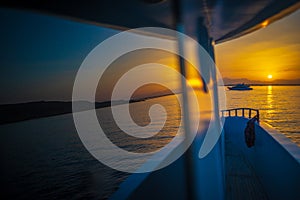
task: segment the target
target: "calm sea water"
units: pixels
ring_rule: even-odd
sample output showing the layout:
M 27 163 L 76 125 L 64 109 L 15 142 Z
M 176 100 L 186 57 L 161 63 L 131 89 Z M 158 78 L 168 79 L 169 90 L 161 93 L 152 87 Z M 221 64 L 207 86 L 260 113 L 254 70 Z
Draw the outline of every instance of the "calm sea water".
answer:
M 0 126 L 0 152 L 1 156 L 0 175 L 0 199 L 7 199 L 105 199 L 118 189 L 119 184 L 130 174 L 114 170 L 102 164 L 90 155 L 81 143 L 76 131 L 71 114 L 64 115 L 32 120 Z M 300 144 L 300 105 L 300 86 L 256 86 L 253 91 L 226 91 L 227 99 L 227 108 L 248 107 L 260 109 L 261 113 L 261 120 L 265 121 L 299 144 Z M 154 138 L 143 140 L 129 138 L 121 132 L 112 120 L 109 108 L 98 109 L 97 113 L 100 122 L 105 128 L 107 136 L 117 145 L 129 151 L 138 152 L 144 152 L 157 150 L 169 142 L 175 135 L 180 124 L 181 113 L 175 96 L 168 96 L 131 104 L 132 116 L 140 126 L 147 125 L 149 121 L 148 110 L 150 105 L 158 103 L 163 105 L 169 115 L 163 132 Z M 159 116 L 155 125 L 160 121 Z
M 253 86 L 253 90 L 249 91 L 226 91 L 227 103 L 227 108 L 247 107 L 251 108 L 260 109 L 260 114 L 261 120 L 269 124 L 279 131 L 285 135 L 300 146 L 300 86 Z
M 102 164 L 88 153 L 81 142 L 76 131 L 71 113 L 64 115 L 38 119 L 9 124 L 0 126 L 0 153 L 1 157 L 0 174 L 0 199 L 105 199 L 118 189 L 119 184 L 124 181 L 129 174 L 112 169 Z M 115 144 L 128 151 L 139 152 L 155 151 L 167 144 L 176 135 L 180 120 L 180 111 L 175 96 L 167 96 L 137 103 L 130 104 L 133 117 L 139 125 L 147 125 L 149 121 L 148 109 L 151 104 L 162 103 L 164 107 L 169 114 L 165 127 L 160 134 L 153 138 L 142 140 L 126 137 L 112 121 L 112 117 L 110 113 L 110 108 L 97 109 L 98 118 L 107 135 Z M 152 125 L 155 126 L 160 123 L 160 116 L 157 122 Z M 112 157 L 115 155 L 108 155 Z

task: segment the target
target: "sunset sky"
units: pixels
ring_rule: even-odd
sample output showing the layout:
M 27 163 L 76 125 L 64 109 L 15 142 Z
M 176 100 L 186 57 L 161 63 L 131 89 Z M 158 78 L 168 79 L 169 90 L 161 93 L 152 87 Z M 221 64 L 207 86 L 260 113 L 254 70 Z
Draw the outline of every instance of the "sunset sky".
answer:
M 272 75 L 272 79 L 300 79 L 300 20 L 300 11 L 298 10 L 292 14 L 264 28 L 250 34 L 234 40 L 217 45 L 216 50 L 217 65 L 221 71 L 223 77 L 234 78 L 247 78 L 251 80 L 267 81 L 270 80 L 267 75 Z
M 104 40 L 118 32 L 104 28 L 89 24 L 85 24 L 50 16 L 21 11 L 0 8 L 0 26 L 2 27 L 0 41 L 1 45 L 0 50 L 1 59 L 0 60 L 0 87 L 1 97 L 0 104 L 5 103 L 12 103 L 45 100 L 70 100 L 71 98 L 74 79 L 77 71 L 83 60 L 92 49 Z M 291 15 L 260 30 L 238 39 L 233 40 L 225 43 L 216 45 L 216 55 L 217 65 L 223 77 L 232 78 L 247 78 L 252 80 L 267 81 L 279 79 L 299 79 L 300 75 L 300 10 Z M 167 58 L 158 58 L 167 64 Z M 272 78 L 267 77 L 272 74 Z M 168 63 L 174 63 L 173 60 Z

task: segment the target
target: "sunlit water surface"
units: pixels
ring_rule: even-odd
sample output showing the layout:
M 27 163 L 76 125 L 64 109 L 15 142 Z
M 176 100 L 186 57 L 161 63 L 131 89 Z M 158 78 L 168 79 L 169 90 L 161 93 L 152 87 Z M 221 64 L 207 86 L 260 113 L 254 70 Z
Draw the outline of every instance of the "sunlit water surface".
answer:
M 119 184 L 124 181 L 129 174 L 112 169 L 102 164 L 89 154 L 82 144 L 77 134 L 71 113 L 66 115 L 56 116 L 9 124 L 0 126 L 0 151 L 1 155 L 0 178 L 0 199 L 98 199 L 107 198 L 118 189 Z M 300 86 L 257 86 L 251 91 L 226 91 L 227 99 L 227 108 L 248 107 L 259 109 L 261 113 L 261 120 L 268 123 L 300 145 L 300 105 Z M 107 136 L 116 144 L 129 151 L 140 152 L 155 151 L 167 144 L 176 135 L 182 114 L 174 96 L 166 96 L 158 98 L 131 104 L 132 116 L 138 124 L 143 126 L 149 123 L 148 109 L 151 104 L 162 104 L 168 114 L 166 125 L 161 134 L 154 138 L 150 138 L 145 140 L 131 139 L 123 135 L 118 127 L 114 125 L 108 108 L 98 109 L 97 113 L 99 119 L 106 131 Z M 209 108 L 201 101 L 202 110 Z M 160 116 L 152 126 L 159 124 Z
M 227 108 L 231 108 L 246 107 L 258 109 L 260 110 L 260 116 L 261 120 L 269 124 L 277 130 L 285 135 L 300 146 L 300 86 L 252 86 L 254 90 L 246 91 L 234 91 L 230 90 L 226 90 Z

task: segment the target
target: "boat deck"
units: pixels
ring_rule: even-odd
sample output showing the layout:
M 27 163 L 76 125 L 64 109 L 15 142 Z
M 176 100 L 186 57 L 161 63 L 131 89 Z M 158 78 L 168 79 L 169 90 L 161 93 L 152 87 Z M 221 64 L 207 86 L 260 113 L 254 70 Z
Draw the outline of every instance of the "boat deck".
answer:
M 256 175 L 249 162 L 245 158 L 241 150 L 225 138 L 225 150 L 226 184 L 226 200 L 237 200 L 241 199 L 246 200 L 255 199 L 269 199 L 260 181 Z

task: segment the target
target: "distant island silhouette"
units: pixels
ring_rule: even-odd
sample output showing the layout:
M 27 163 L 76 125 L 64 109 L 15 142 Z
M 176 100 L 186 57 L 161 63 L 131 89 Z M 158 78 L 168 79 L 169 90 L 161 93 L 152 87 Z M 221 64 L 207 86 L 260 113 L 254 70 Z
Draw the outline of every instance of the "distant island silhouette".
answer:
M 225 86 L 229 86 L 234 85 L 239 83 L 243 83 L 248 84 L 255 86 L 270 85 L 300 85 L 300 79 L 284 80 L 286 79 L 277 79 L 268 81 L 250 80 L 246 78 L 240 78 L 236 79 L 230 78 L 225 77 L 224 79 L 223 77 L 223 82 Z
M 33 119 L 52 116 L 65 114 L 72 113 L 72 101 L 36 101 L 34 102 L 30 102 L 11 104 L 4 104 L 0 105 L 0 125 Z M 273 85 L 300 85 L 300 79 L 288 80 L 279 79 L 272 81 L 260 81 L 250 80 L 245 78 L 235 79 L 227 78 L 223 78 L 223 82 L 225 86 L 229 86 L 241 83 L 249 84 L 254 86 Z M 137 97 L 130 100 L 130 103 L 138 102 L 160 97 L 164 96 L 173 95 L 173 93 L 167 92 L 165 91 L 157 94 L 152 94 L 152 96 L 144 97 Z M 112 105 L 112 101 L 105 101 L 101 102 L 95 102 L 95 109 L 109 107 Z M 76 102 L 80 104 L 81 110 L 77 111 L 82 111 L 90 109 L 92 106 L 92 102 Z M 118 105 L 128 103 L 124 100 L 113 101 L 113 105 Z
M 4 104 L 0 105 L 0 125 L 33 119 L 52 116 L 65 114 L 72 113 L 72 101 L 34 101 L 36 102 L 31 102 L 11 104 Z M 95 102 L 95 107 L 96 109 L 100 108 L 109 107 L 113 104 L 114 105 L 120 105 L 128 102 L 124 100 L 119 100 L 117 101 L 113 101 Z M 129 103 L 141 102 L 146 100 L 166 96 L 173 95 L 173 93 L 167 93 L 163 94 L 155 95 L 148 97 L 130 99 Z M 85 101 L 81 101 L 79 102 L 75 102 L 80 104 L 80 110 L 76 111 L 83 111 L 87 110 L 91 108 L 93 103 Z

